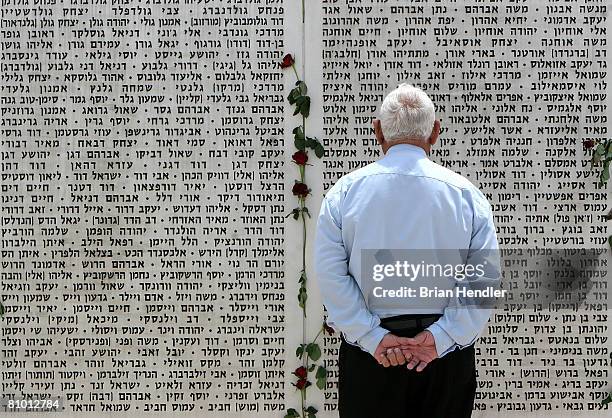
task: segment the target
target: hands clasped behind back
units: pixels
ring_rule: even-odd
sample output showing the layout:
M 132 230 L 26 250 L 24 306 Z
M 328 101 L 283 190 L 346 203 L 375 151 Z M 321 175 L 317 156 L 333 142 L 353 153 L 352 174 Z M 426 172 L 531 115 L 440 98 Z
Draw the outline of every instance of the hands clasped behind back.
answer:
M 387 333 L 380 342 L 373 355 L 377 362 L 384 367 L 398 366 L 406 364 L 408 369 L 414 369 L 418 372 L 422 371 L 429 363 L 438 357 L 434 338 L 430 331 L 425 330 L 410 338 L 397 336 L 391 333 Z

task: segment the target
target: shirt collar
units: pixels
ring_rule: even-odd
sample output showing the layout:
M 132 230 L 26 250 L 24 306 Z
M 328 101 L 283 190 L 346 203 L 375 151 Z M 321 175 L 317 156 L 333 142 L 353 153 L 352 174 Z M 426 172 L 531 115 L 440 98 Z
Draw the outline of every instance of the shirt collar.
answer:
M 387 151 L 386 155 L 397 154 L 411 154 L 416 156 L 427 157 L 427 155 L 424 149 L 415 145 L 403 143 L 399 143 L 401 144 L 396 144 L 391 146 Z

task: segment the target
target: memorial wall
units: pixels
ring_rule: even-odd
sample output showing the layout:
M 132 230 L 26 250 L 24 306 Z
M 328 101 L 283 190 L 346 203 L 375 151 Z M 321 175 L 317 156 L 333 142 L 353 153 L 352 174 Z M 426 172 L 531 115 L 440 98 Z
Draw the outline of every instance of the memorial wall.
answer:
M 1 242 L 0 299 L 7 310 L 0 324 L 1 404 L 11 399 L 57 399 L 58 416 L 137 416 L 151 413 L 216 417 L 281 417 L 299 402 L 292 372 L 298 364 L 294 348 L 302 342 L 302 316 L 297 300 L 301 226 L 286 216 L 294 207 L 293 127 L 302 121 L 285 102 L 295 80 L 292 71 L 278 68 L 284 55 L 291 52 L 312 96 L 308 130 L 325 145 L 325 156 L 308 162 L 309 212 L 316 215 L 323 195 L 340 176 L 381 157 L 370 123 L 385 95 L 403 81 L 422 87 L 433 100 L 443 129 L 430 158 L 466 176 L 487 195 L 493 209 L 500 247 L 518 254 L 517 264 L 505 265 L 505 275 L 523 284 L 555 267 L 545 249 L 564 249 L 565 257 L 594 273 L 588 300 L 580 305 L 532 303 L 539 288 L 527 288 L 509 309 L 497 309 L 477 347 L 478 388 L 473 417 L 538 416 L 607 416 L 609 409 L 600 404 L 610 390 L 610 335 L 607 293 L 610 227 L 604 216 L 610 211 L 610 185 L 599 186 L 598 171 L 589 169 L 594 146 L 610 138 L 609 76 L 610 1 L 432 1 L 166 0 L 0 0 L 0 40 Z M 328 379 L 325 389 L 309 388 L 308 401 L 318 408 L 317 417 L 336 417 L 338 334 L 321 339 Z M 316 334 L 324 317 L 311 272 L 307 334 Z M 585 263 L 580 251 L 593 251 L 598 256 Z M 307 224 L 308 237 L 314 236 L 315 216 Z

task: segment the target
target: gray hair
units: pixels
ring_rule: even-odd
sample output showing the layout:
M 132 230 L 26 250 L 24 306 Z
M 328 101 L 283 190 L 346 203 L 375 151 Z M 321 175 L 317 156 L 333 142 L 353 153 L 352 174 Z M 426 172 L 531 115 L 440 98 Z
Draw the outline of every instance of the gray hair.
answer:
M 410 137 L 421 138 L 425 140 L 431 135 L 435 119 L 435 108 L 433 103 L 426 93 L 422 89 L 406 83 L 402 83 L 385 97 L 380 109 L 380 113 L 381 127 L 385 140 L 390 141 L 404 137 Z

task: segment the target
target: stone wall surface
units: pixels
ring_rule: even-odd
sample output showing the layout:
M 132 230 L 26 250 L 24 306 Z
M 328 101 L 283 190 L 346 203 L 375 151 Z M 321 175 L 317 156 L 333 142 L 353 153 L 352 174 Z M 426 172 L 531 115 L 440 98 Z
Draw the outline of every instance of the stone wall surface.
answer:
M 294 53 L 297 71 L 305 76 L 313 102 L 307 130 L 325 144 L 326 155 L 308 168 L 309 210 L 316 215 L 322 197 L 340 176 L 380 157 L 370 125 L 384 96 L 402 81 L 421 86 L 434 101 L 443 131 L 429 158 L 468 177 L 491 201 L 501 248 L 524 251 L 522 261 L 506 268 L 506 276 L 521 284 L 547 270 L 526 263 L 537 259 L 551 263 L 545 248 L 571 250 L 606 250 L 609 231 L 603 215 L 609 211 L 610 187 L 598 188 L 596 173 L 590 170 L 590 143 L 609 139 L 610 3 L 603 1 L 470 1 L 332 0 L 305 3 L 305 24 L 299 0 L 107 0 L 2 0 L 0 11 L 1 270 L 0 294 L 7 311 L 0 327 L 1 393 L 4 399 L 58 399 L 58 416 L 143 416 L 150 413 L 215 417 L 282 417 L 286 409 L 300 405 L 291 373 L 298 364 L 294 348 L 302 342 L 301 314 L 296 299 L 301 255 L 301 226 L 286 216 L 294 207 L 293 128 L 301 123 L 285 100 L 295 81 L 293 71 L 278 68 L 284 54 Z M 528 304 L 538 288 L 528 288 L 510 309 L 497 309 L 477 347 L 479 385 L 473 417 L 538 416 L 607 416 L 599 404 L 610 389 L 610 339 L 607 298 L 606 254 L 579 267 L 593 272 L 591 297 L 579 306 Z M 326 390 L 309 389 L 309 402 L 318 406 L 320 417 L 337 416 L 337 335 L 323 338 L 323 360 L 330 372 Z M 311 273 L 307 335 L 315 335 L 324 316 Z M 314 220 L 308 221 L 308 256 L 310 260 Z

